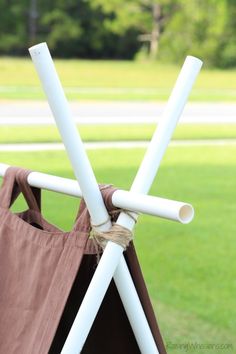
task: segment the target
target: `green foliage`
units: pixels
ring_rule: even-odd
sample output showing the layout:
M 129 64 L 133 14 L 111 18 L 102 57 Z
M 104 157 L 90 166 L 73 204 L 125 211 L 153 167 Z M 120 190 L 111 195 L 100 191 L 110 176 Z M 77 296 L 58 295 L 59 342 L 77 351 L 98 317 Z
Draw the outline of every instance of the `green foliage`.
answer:
M 145 34 L 147 42 L 152 40 L 154 25 L 154 15 L 153 11 L 155 3 L 160 6 L 160 16 L 156 19 L 158 28 L 157 46 L 159 46 L 157 53 L 157 58 L 166 61 L 178 62 L 183 60 L 184 55 L 191 54 L 202 58 L 207 65 L 227 67 L 231 67 L 236 65 L 236 3 L 232 0 L 192 0 L 188 1 L 182 0 L 162 0 L 158 1 L 150 0 L 134 0 L 130 1 L 120 0 L 112 0 L 108 1 L 102 0 L 91 0 L 92 6 L 102 8 L 105 13 L 111 15 L 105 22 L 106 28 L 117 33 L 121 33 L 128 28 L 132 27 L 137 29 L 141 35 Z M 144 58 L 148 46 L 147 43 L 141 47 L 141 55 L 135 56 L 138 58 Z M 149 34 L 149 40 L 147 34 Z
M 11 51 L 12 53 L 21 52 L 22 48 L 22 43 L 25 43 L 26 39 L 26 30 L 27 22 L 25 22 L 25 18 L 27 15 L 27 1 L 24 0 L 19 2 L 11 2 L 0 0 L 0 53 L 5 53 Z
M 190 54 L 203 58 L 205 64 L 215 64 L 217 59 L 218 49 L 227 20 L 227 16 L 226 1 L 207 0 L 189 1 L 188 2 L 181 0 L 176 14 L 170 20 L 161 38 L 160 43 L 161 48 L 160 52 L 161 58 L 171 58 L 174 62 L 182 60 L 183 56 Z
M 208 66 L 227 67 L 236 67 L 236 0 L 158 0 L 108 0 L 78 0 L 41 1 L 35 0 L 15 2 L 0 0 L 0 54 L 26 54 L 27 47 L 40 41 L 47 41 L 54 55 L 62 57 L 103 58 L 124 58 L 128 59 L 148 57 L 154 59 L 160 59 L 166 62 L 176 62 L 183 61 L 184 56 L 191 54 L 202 58 Z
M 224 67 L 226 68 L 231 67 L 235 67 L 236 65 L 236 4 L 234 0 L 228 0 L 227 2 L 228 6 L 227 7 L 226 22 L 225 26 L 224 31 L 221 38 L 218 49 L 218 55 L 214 63 L 216 65 L 220 67 Z
M 107 29 L 105 25 L 106 21 L 106 15 L 99 9 L 91 7 L 89 2 L 85 0 L 55 1 L 45 2 L 47 1 L 30 0 L 30 4 L 24 0 L 16 4 L 11 2 L 6 4 L 6 0 L 0 0 L 0 54 L 26 54 L 28 47 L 38 42 L 43 41 L 47 41 L 53 54 L 60 57 L 106 58 L 132 58 L 139 47 L 139 43 L 136 40 L 137 36 L 135 31 L 130 27 L 121 34 L 112 32 Z M 34 6 L 34 10 L 30 9 Z M 34 29 L 35 33 L 31 33 Z
M 48 13 L 43 17 L 41 23 L 49 28 L 49 33 L 47 42 L 50 48 L 54 49 L 61 44 L 68 42 L 71 46 L 75 40 L 80 36 L 81 30 L 79 24 L 70 16 L 60 9 L 56 9 Z

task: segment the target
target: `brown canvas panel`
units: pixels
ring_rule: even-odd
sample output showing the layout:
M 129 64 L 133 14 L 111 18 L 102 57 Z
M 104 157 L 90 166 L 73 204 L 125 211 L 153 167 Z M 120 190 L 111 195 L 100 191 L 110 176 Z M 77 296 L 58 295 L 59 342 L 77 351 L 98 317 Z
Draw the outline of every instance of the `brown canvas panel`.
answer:
M 27 177 L 30 172 L 19 168 L 8 168 L 0 192 L 0 340 L 0 353 L 15 354 L 59 354 L 97 265 L 97 248 L 89 237 L 90 228 L 88 211 L 82 201 L 79 214 L 71 232 L 63 232 L 45 221 L 40 211 L 41 200 L 39 189 L 30 187 L 27 182 Z M 113 280 L 107 292 L 82 352 L 84 354 L 135 354 L 140 352 Z M 125 253 L 128 265 L 160 353 L 165 353 L 165 350 L 135 252 L 132 243 Z M 21 192 L 28 203 L 29 209 L 21 213 L 13 214 L 9 208 Z M 109 188 L 103 191 L 104 199 L 109 210 L 114 209 L 110 200 L 115 189 Z
M 8 168 L 0 193 L 0 315 L 0 353 L 17 354 L 47 354 L 57 328 L 64 307 L 83 256 L 84 248 L 87 242 L 88 232 L 82 222 L 78 219 L 74 229 L 67 233 L 61 231 L 44 221 L 40 213 L 39 190 L 31 189 L 27 184 L 26 179 L 28 172 L 12 168 Z M 29 210 L 17 215 L 13 214 L 8 208 L 21 191 L 29 206 Z M 40 224 L 40 227 L 31 226 Z

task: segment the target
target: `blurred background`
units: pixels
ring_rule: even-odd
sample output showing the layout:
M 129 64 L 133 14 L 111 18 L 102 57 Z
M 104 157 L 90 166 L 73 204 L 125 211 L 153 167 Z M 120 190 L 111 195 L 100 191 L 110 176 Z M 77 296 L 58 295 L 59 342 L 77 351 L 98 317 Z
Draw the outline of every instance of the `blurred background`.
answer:
M 5 55 L 26 55 L 26 48 L 39 41 L 47 41 L 54 56 L 65 58 L 122 59 L 157 59 L 166 62 L 181 62 L 183 57 L 191 51 L 192 55 L 203 57 L 206 65 L 224 68 L 235 66 L 236 58 L 236 16 L 235 1 L 231 0 L 186 1 L 180 0 L 162 0 L 158 1 L 146 0 L 112 0 L 108 2 L 104 0 L 97 0 L 43 1 L 33 0 L 17 2 L 6 2 L 1 0 L 0 24 L 0 54 Z
M 162 163 L 150 194 L 192 203 L 195 209 L 195 220 L 187 226 L 154 217 L 141 216 L 135 230 L 135 243 L 144 275 L 168 353 L 236 353 L 236 305 L 235 301 L 236 285 L 236 255 L 235 238 L 236 190 L 235 185 L 236 159 L 236 0 L 162 0 L 158 1 L 144 0 L 61 0 L 53 1 L 23 0 L 19 2 L 0 0 L 0 162 L 70 178 L 75 178 L 28 52 L 28 46 L 47 41 L 79 131 L 84 142 L 98 181 L 102 183 L 112 183 L 120 188 L 129 189 L 149 141 L 162 115 L 167 101 L 186 55 L 198 56 L 204 64 Z M 78 207 L 79 200 L 50 192 L 43 191 L 43 215 L 51 222 L 64 229 L 71 229 Z M 14 210 L 26 207 L 21 198 Z

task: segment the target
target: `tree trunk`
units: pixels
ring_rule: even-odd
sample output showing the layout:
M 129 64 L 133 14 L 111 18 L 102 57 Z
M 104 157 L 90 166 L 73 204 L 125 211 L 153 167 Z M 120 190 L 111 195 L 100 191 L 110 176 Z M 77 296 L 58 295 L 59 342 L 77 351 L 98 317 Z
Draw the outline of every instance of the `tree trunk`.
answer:
M 37 8 L 37 0 L 30 0 L 29 17 L 29 45 L 31 45 L 35 44 L 35 42 L 37 31 L 37 19 L 38 15 Z
M 161 5 L 157 3 L 153 3 L 152 8 L 153 24 L 152 28 L 150 46 L 150 52 L 149 54 L 151 59 L 156 59 L 157 57 L 158 50 L 159 46 L 160 28 L 161 10 Z

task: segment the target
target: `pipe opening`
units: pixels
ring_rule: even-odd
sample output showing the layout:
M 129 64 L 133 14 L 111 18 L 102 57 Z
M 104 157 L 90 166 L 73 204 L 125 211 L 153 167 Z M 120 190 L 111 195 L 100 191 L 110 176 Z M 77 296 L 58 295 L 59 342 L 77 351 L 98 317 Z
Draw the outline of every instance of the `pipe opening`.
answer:
M 179 214 L 179 221 L 184 224 L 190 223 L 192 220 L 194 216 L 194 210 L 192 206 L 188 204 L 184 204 L 180 209 Z

